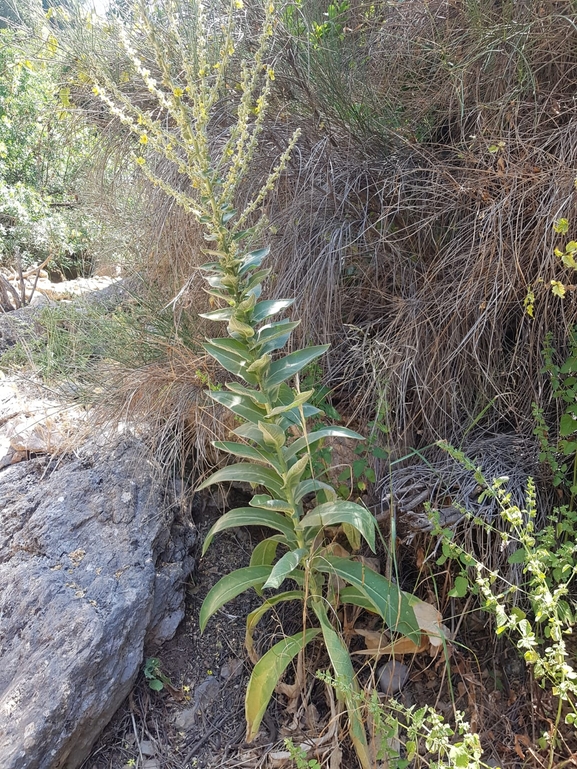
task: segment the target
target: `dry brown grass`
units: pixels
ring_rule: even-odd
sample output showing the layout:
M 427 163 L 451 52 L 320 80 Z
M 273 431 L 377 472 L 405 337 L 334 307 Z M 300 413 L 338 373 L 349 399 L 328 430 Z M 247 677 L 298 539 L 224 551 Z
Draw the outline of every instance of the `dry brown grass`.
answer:
M 333 346 L 323 366 L 341 412 L 366 424 L 380 410 L 389 427 L 391 447 L 400 451 L 444 438 L 459 444 L 473 423 L 488 433 L 518 433 L 532 440 L 531 401 L 549 407 L 550 394 L 540 355 L 546 333 L 551 330 L 562 352 L 569 328 L 577 321 L 577 304 L 571 292 L 563 302 L 551 295 L 549 282 L 573 279 L 552 253 L 559 240 L 551 226 L 560 216 L 575 221 L 575 154 L 577 143 L 574 114 L 577 74 L 577 35 L 573 2 L 566 0 L 519 3 L 412 1 L 406 3 L 351 4 L 343 39 L 322 39 L 320 46 L 279 27 L 274 56 L 278 87 L 259 156 L 237 202 L 240 206 L 260 184 L 298 123 L 304 132 L 290 166 L 265 208 L 271 223 L 273 277 L 268 286 L 269 296 L 297 296 L 293 314 L 303 319 L 296 342 L 330 341 Z M 149 197 L 148 242 L 142 265 L 147 281 L 169 301 L 185 287 L 174 307 L 178 320 L 208 308 L 197 268 L 204 259 L 198 226 L 160 192 L 152 190 Z M 213 122 L 215 144 L 225 139 L 232 105 L 224 99 Z M 322 21 L 322 8 L 311 1 L 302 3 L 302 15 Z M 522 302 L 531 286 L 536 295 L 534 320 L 525 313 Z M 164 391 L 159 365 L 149 378 L 152 391 Z M 171 362 L 166 364 L 167 387 L 175 388 Z M 176 178 L 168 163 L 159 162 L 166 179 Z M 198 336 L 219 330 L 198 324 Z M 145 370 L 134 373 L 145 390 Z M 190 397 L 186 386 L 179 397 Z M 186 403 L 173 413 L 185 413 Z

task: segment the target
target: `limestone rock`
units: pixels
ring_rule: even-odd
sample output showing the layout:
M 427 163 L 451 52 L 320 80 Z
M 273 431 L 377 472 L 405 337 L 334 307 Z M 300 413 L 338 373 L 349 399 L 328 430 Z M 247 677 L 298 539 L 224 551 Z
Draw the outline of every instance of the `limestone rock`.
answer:
M 76 769 L 88 754 L 94 741 L 128 693 L 141 666 L 144 643 L 160 643 L 172 634 L 183 615 L 184 583 L 194 564 L 190 552 L 196 536 L 194 530 L 164 498 L 163 490 L 143 456 L 142 446 L 134 439 L 126 436 L 114 449 L 88 444 L 71 458 L 41 457 L 0 469 L 0 752 L 2 769 Z

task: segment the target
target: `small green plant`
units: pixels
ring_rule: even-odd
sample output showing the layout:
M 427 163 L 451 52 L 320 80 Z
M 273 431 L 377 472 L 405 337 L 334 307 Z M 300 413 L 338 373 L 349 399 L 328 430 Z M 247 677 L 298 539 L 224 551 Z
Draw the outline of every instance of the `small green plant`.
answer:
M 550 377 L 553 397 L 564 406 L 559 422 L 557 444 L 552 444 L 550 440 L 550 432 L 545 421 L 543 410 L 533 404 L 533 413 L 535 420 L 534 434 L 538 437 L 541 449 L 539 459 L 549 465 L 553 473 L 553 485 L 557 487 L 566 487 L 571 495 L 571 506 L 577 491 L 577 327 L 571 331 L 569 339 L 569 355 L 560 367 L 554 361 L 555 351 L 553 347 L 551 334 L 547 335 L 543 352 L 545 364 L 542 373 L 548 373 Z
M 286 738 L 284 741 L 285 746 L 290 755 L 291 760 L 295 762 L 296 769 L 322 769 L 317 759 L 307 759 L 307 752 L 301 747 L 295 745 L 292 739 Z
M 577 673 L 565 639 L 572 633 L 575 622 L 575 606 L 570 596 L 577 569 L 577 513 L 567 506 L 555 509 L 548 524 L 540 531 L 535 530 L 536 494 L 532 478 L 527 483 L 526 506 L 522 509 L 513 503 L 506 487 L 508 478 L 502 477 L 489 482 L 482 473 L 463 453 L 443 444 L 444 448 L 470 471 L 483 489 L 480 500 L 490 497 L 498 503 L 501 517 L 507 525 L 507 531 L 500 531 L 480 517 L 472 521 L 501 539 L 502 547 L 511 551 L 507 561 L 511 564 L 522 564 L 525 579 L 520 587 L 511 583 L 502 575 L 488 569 L 477 557 L 466 551 L 454 541 L 454 531 L 441 527 L 438 514 L 432 511 L 433 533 L 441 538 L 442 554 L 439 563 L 449 559 L 460 565 L 460 574 L 455 581 L 454 595 L 461 596 L 470 591 L 480 597 L 482 608 L 495 616 L 497 634 L 507 633 L 514 641 L 525 661 L 532 668 L 536 681 L 543 687 L 549 688 L 557 703 L 550 730 L 544 735 L 543 742 L 549 749 L 548 767 L 553 767 L 557 737 L 565 708 L 565 723 L 577 725 Z
M 172 686 L 170 679 L 162 672 L 159 659 L 154 657 L 146 659 L 143 669 L 143 673 L 150 689 L 158 692 L 162 690 L 167 686 Z
M 187 36 L 171 3 L 139 6 L 137 27 L 142 37 L 134 38 L 119 19 L 117 34 L 127 58 L 126 70 L 134 72 L 155 100 L 157 108 L 145 113 L 96 62 L 83 75 L 94 83 L 93 90 L 134 137 L 135 161 L 151 181 L 171 196 L 203 226 L 208 261 L 200 267 L 213 308 L 201 317 L 224 324 L 227 335 L 206 340 L 204 350 L 235 378 L 221 390 L 209 389 L 207 395 L 239 418 L 231 440 L 214 442 L 217 448 L 242 460 L 213 473 L 198 489 L 221 482 L 240 481 L 265 490 L 253 495 L 247 506 L 229 511 L 216 522 L 204 540 L 203 555 L 217 533 L 240 526 L 266 527 L 275 533 L 255 546 L 249 566 L 225 576 L 210 590 L 201 607 L 199 623 L 203 632 L 210 618 L 225 604 L 251 587 L 263 598 L 261 605 L 246 617 L 246 646 L 255 664 L 246 693 L 247 740 L 255 739 L 270 698 L 291 661 L 297 658 L 295 692 L 304 689 L 304 649 L 317 637 L 323 640 L 333 673 L 349 685 L 340 695 L 348 711 L 350 737 L 363 769 L 372 767 L 364 721 L 352 694 L 359 689 L 349 652 L 339 625 L 337 610 L 341 604 L 351 604 L 376 613 L 392 631 L 420 640 L 420 631 L 410 597 L 390 581 L 358 560 L 324 530 L 345 525 L 375 551 L 376 523 L 371 513 L 361 505 L 340 499 L 331 484 L 314 478 L 315 452 L 320 442 L 329 437 L 362 440 L 362 436 L 347 428 L 331 426 L 310 431 L 306 420 L 321 413 L 311 402 L 315 391 L 301 389 L 297 375 L 327 351 L 328 344 L 282 353 L 299 321 L 286 318 L 273 320 L 291 306 L 293 299 L 262 300 L 263 285 L 272 270 L 263 266 L 270 249 L 249 247 L 265 225 L 256 212 L 282 172 L 298 137 L 296 133 L 259 191 L 241 211 L 234 208 L 235 195 L 256 151 L 274 74 L 265 57 L 275 20 L 273 4 L 266 4 L 261 35 L 249 61 L 241 63 L 236 122 L 216 149 L 211 139 L 211 120 L 227 83 L 226 75 L 236 48 L 235 20 L 242 0 L 233 0 L 227 19 L 208 24 L 207 10 L 199 1 L 187 5 L 187 17 L 194 20 L 194 34 Z M 260 619 L 275 606 L 287 601 L 300 601 L 303 629 L 277 643 L 258 660 L 252 635 Z M 174 187 L 155 171 L 154 151 L 172 163 L 190 185 Z M 288 589 L 278 594 L 265 593 L 289 581 Z M 142 61 L 152 54 L 156 76 Z
M 484 765 L 481 760 L 482 750 L 478 734 L 472 732 L 469 723 L 464 720 L 464 715 L 459 711 L 454 712 L 455 727 L 446 723 L 442 715 L 429 705 L 418 708 L 414 706 L 408 707 L 392 698 L 382 701 L 374 689 L 369 693 L 362 691 L 350 693 L 360 708 L 367 713 L 373 738 L 373 751 L 375 760 L 383 763 L 391 769 L 404 769 L 425 766 L 431 769 L 448 769 L 453 766 L 462 769 L 479 769 Z M 337 692 L 346 690 L 347 684 L 326 674 L 318 673 L 320 678 L 335 688 Z

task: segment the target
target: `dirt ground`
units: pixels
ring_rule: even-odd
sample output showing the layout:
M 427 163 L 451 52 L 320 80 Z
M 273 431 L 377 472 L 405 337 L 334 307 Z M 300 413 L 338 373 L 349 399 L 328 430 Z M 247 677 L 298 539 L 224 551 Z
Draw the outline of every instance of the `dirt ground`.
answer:
M 291 735 L 297 744 L 304 733 L 321 735 L 330 728 L 331 712 L 324 685 L 317 680 L 310 687 L 311 710 L 300 719 L 286 711 L 286 701 L 280 694 L 272 701 L 255 744 L 244 743 L 244 694 L 251 667 L 244 651 L 244 622 L 247 613 L 259 603 L 254 591 L 242 595 L 219 611 L 210 621 L 204 635 L 199 634 L 198 616 L 202 600 L 212 585 L 227 572 L 248 565 L 251 551 L 262 533 L 254 529 L 241 529 L 218 536 L 204 558 L 199 559 L 197 573 L 188 588 L 186 617 L 173 640 L 158 649 L 147 649 L 146 656 L 158 659 L 159 668 L 172 684 L 159 692 L 152 690 L 141 673 L 131 694 L 102 735 L 81 769 L 233 769 L 282 766 L 278 753 L 284 750 L 283 737 Z M 463 711 L 473 731 L 478 731 L 484 751 L 483 761 L 487 766 L 514 768 L 546 766 L 536 742 L 550 723 L 552 703 L 530 678 L 512 643 L 497 639 L 485 616 L 463 601 L 443 599 L 446 574 L 429 575 L 426 599 L 431 599 L 434 580 L 445 625 L 455 634 L 446 654 L 405 656 L 403 661 L 409 668 L 409 678 L 398 698 L 408 707 L 431 704 L 452 724 L 454 709 Z M 286 605 L 283 616 L 272 615 L 260 632 L 263 646 L 297 629 L 300 609 Z M 197 500 L 192 512 L 201 540 L 221 512 L 207 497 Z M 355 657 L 360 681 L 368 687 L 374 681 L 376 664 L 361 654 Z M 347 748 L 342 723 L 338 736 L 343 752 L 330 768 L 355 769 L 356 761 Z M 415 543 L 401 549 L 401 561 L 409 574 L 419 548 Z M 327 665 L 320 647 L 310 660 L 311 674 Z M 573 746 L 560 744 L 559 757 L 574 766 Z M 353 638 L 350 649 L 358 651 L 362 648 L 361 638 Z M 331 758 L 326 753 L 318 756 L 321 764 L 328 766 Z

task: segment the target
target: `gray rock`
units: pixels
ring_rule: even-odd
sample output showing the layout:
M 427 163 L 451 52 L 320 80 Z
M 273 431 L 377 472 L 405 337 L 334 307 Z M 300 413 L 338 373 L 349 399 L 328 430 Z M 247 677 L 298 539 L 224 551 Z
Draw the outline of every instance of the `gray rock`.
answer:
M 3 769 L 76 769 L 88 754 L 96 738 L 129 692 L 142 663 L 144 644 L 165 641 L 174 631 L 183 615 L 184 584 L 194 565 L 190 552 L 196 536 L 191 524 L 176 520 L 176 509 L 165 502 L 163 491 L 150 465 L 143 459 L 143 448 L 135 439 L 125 438 L 113 449 L 88 445 L 71 459 L 51 460 L 44 456 L 0 470 L 0 764 Z
M 394 659 L 382 665 L 378 672 L 379 677 L 378 682 L 380 690 L 386 694 L 391 695 L 400 692 L 408 679 L 409 673 L 408 667 L 404 664 Z

